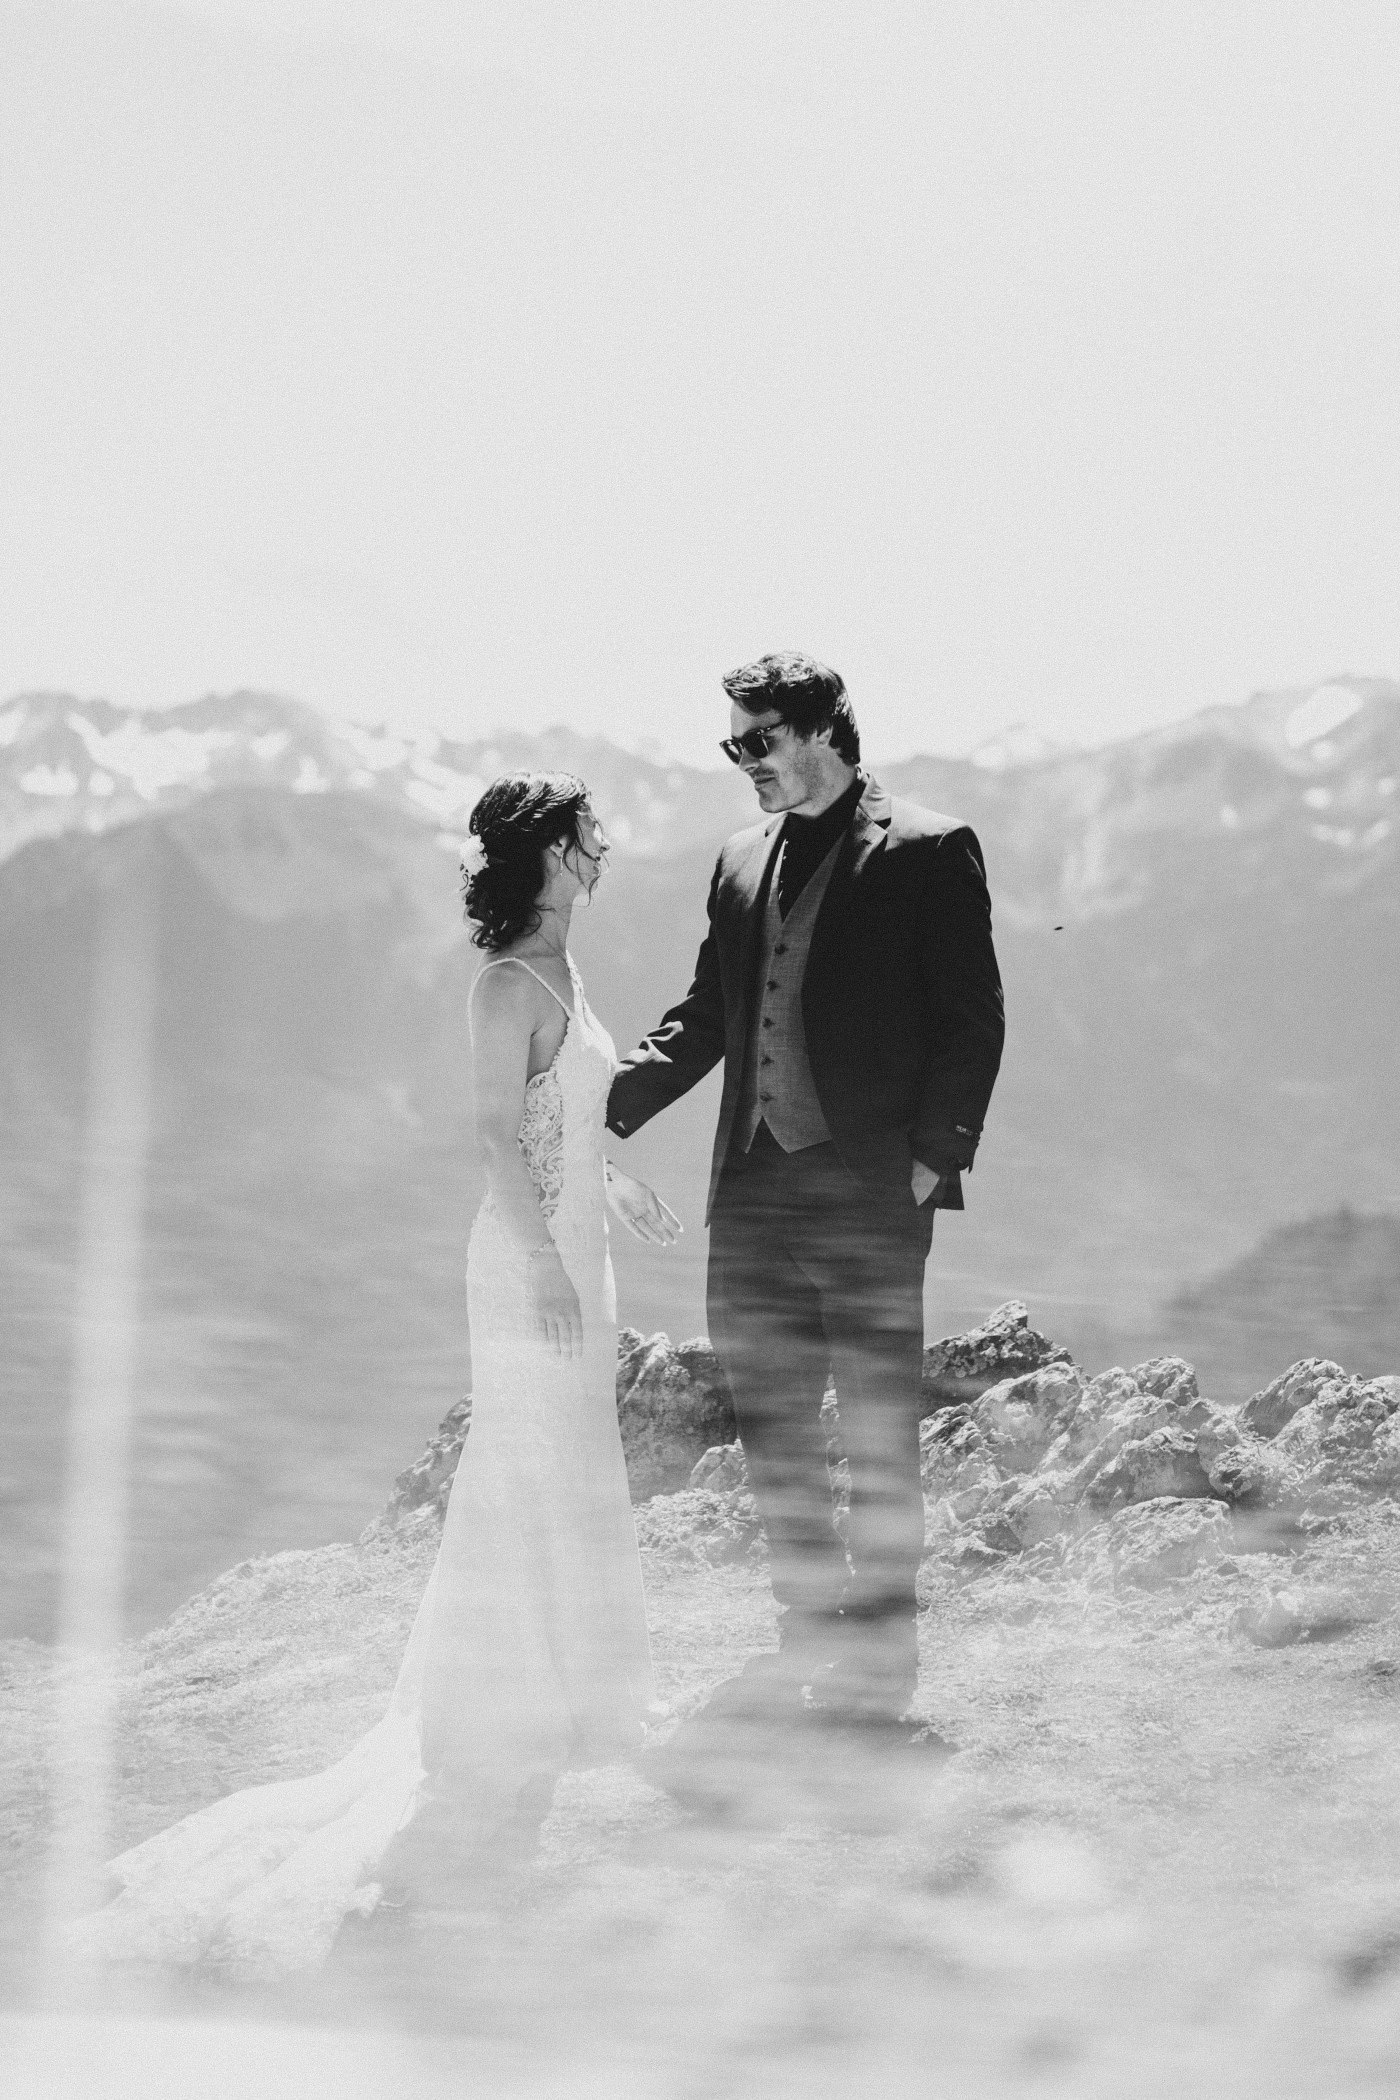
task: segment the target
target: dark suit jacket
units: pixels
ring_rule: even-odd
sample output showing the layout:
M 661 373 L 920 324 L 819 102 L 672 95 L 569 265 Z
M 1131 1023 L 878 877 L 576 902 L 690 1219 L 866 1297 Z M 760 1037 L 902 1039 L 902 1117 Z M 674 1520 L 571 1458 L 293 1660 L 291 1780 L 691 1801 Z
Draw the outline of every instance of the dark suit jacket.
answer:
M 944 1177 L 931 1200 L 940 1207 L 963 1208 L 960 1172 L 970 1169 L 1001 1057 L 1004 1032 L 1002 989 L 992 942 L 990 904 L 980 847 L 970 827 L 889 795 L 870 780 L 842 845 L 814 929 L 801 996 L 809 1061 L 826 1121 L 845 1166 L 870 1187 L 912 1205 L 911 1165 L 917 1158 Z M 740 1097 L 760 924 L 783 819 L 777 817 L 730 837 L 719 857 L 709 895 L 709 924 L 689 993 L 623 1063 L 610 1092 L 607 1125 L 625 1138 L 694 1085 L 723 1057 L 726 1068 L 708 1198 L 712 1207 Z

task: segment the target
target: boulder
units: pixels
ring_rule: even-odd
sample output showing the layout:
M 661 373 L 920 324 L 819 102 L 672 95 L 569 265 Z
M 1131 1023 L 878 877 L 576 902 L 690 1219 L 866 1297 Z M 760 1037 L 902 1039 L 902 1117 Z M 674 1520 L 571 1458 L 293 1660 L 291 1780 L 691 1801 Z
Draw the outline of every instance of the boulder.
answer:
M 1116 1365 L 1097 1374 L 1088 1383 L 1084 1399 L 1086 1413 L 1101 1416 L 1126 1403 L 1133 1403 L 1141 1399 L 1142 1391 L 1132 1373 Z
M 722 1565 L 742 1560 L 762 1561 L 766 1546 L 752 1495 L 744 1488 L 723 1493 L 702 1487 L 660 1494 L 639 1505 L 634 1513 L 639 1548 L 648 1555 L 671 1565 Z
M 1163 1497 L 1141 1502 L 1118 1513 L 1104 1529 L 1100 1547 L 1102 1558 L 1117 1585 L 1148 1589 L 1192 1574 L 1197 1568 L 1219 1564 L 1231 1550 L 1233 1539 L 1229 1514 L 1220 1502 Z
M 1198 1438 L 1198 1453 L 1202 1455 L 1212 1492 L 1238 1508 L 1252 1510 L 1273 1508 L 1290 1496 L 1294 1474 L 1286 1455 L 1261 1438 L 1241 1437 L 1234 1445 L 1222 1445 L 1205 1456 Z
M 694 1467 L 710 1448 L 735 1440 L 736 1423 L 726 1381 L 714 1352 L 703 1338 L 674 1346 L 663 1332 L 644 1339 L 636 1329 L 620 1331 L 617 1382 L 619 1422 L 633 1501 L 687 1487 Z
M 736 1433 L 734 1411 L 717 1357 L 703 1337 L 674 1346 L 663 1333 L 644 1338 L 636 1329 L 620 1330 L 617 1381 L 619 1421 L 633 1502 L 688 1486 L 695 1467 L 713 1448 L 733 1445 Z M 395 1528 L 414 1512 L 430 1506 L 441 1521 L 471 1420 L 472 1402 L 469 1395 L 451 1408 L 419 1458 L 397 1477 L 388 1504 L 365 1534 Z
M 748 1487 L 747 1465 L 742 1443 L 736 1440 L 732 1443 L 710 1447 L 692 1469 L 688 1484 L 691 1488 L 708 1488 L 721 1494 Z
M 1189 1430 L 1166 1425 L 1122 1445 L 1111 1459 L 1085 1486 L 1086 1499 L 1096 1508 L 1114 1508 L 1166 1498 L 1210 1498 L 1213 1491 Z
M 1006 1564 L 1007 1555 L 974 1533 L 958 1537 L 949 1556 L 952 1567 L 961 1577 L 970 1578 L 990 1572 Z
M 362 1544 L 383 1529 L 394 1529 L 415 1512 L 430 1507 L 440 1523 L 443 1518 L 460 1454 L 470 1425 L 472 1402 L 469 1394 L 452 1406 L 419 1458 L 397 1476 L 387 1505 L 362 1536 Z
M 1232 1629 L 1260 1647 L 1277 1648 L 1306 1642 L 1337 1639 L 1371 1622 L 1375 1615 L 1350 1593 L 1323 1586 L 1302 1585 L 1279 1590 L 1264 1600 L 1243 1606 L 1232 1616 Z
M 965 1521 L 999 1483 L 1001 1477 L 981 1429 L 966 1407 L 955 1407 L 925 1418 L 920 1430 L 921 1470 L 925 1494 L 937 1499 L 948 1498 L 959 1521 Z
M 1179 1358 L 1155 1359 L 1131 1372 L 1115 1367 L 1089 1381 L 1074 1412 L 1065 1425 L 1066 1445 L 1047 1454 L 1047 1464 L 1059 1467 L 1075 1463 L 1072 1491 L 1076 1497 L 1086 1493 L 1128 1445 L 1147 1441 L 1159 1431 L 1172 1430 L 1194 1443 L 1196 1435 L 1218 1419 L 1218 1412 L 1198 1396 L 1194 1371 Z M 1162 1486 L 1157 1493 L 1176 1493 L 1174 1487 Z
M 1295 1412 L 1270 1447 L 1291 1469 L 1290 1491 L 1294 1500 L 1319 1508 L 1331 1508 L 1358 1498 L 1400 1492 L 1400 1393 L 1392 1379 L 1368 1380 L 1341 1375 L 1324 1383 L 1307 1404 Z
M 1276 1437 L 1294 1416 L 1313 1401 L 1324 1385 L 1345 1376 L 1341 1366 L 1326 1359 L 1305 1359 L 1294 1363 L 1289 1369 L 1245 1403 L 1239 1412 L 1240 1426 L 1267 1440 Z
M 1201 1398 L 1192 1365 L 1171 1355 L 1085 1377 L 1064 1351 L 1031 1328 L 1024 1304 L 1001 1306 L 984 1325 L 926 1351 L 920 1470 L 930 1510 L 929 1546 L 967 1573 L 1018 1555 L 1117 1540 L 1120 1516 L 1149 1506 L 1160 1513 L 1141 1535 L 1158 1541 L 1168 1562 L 1194 1530 L 1179 1512 L 1192 1504 L 1230 1506 L 1255 1527 L 1294 1525 L 1368 1495 L 1400 1494 L 1400 1378 L 1354 1379 L 1323 1358 L 1302 1360 L 1235 1414 Z M 651 1507 L 653 1497 L 684 1496 L 663 1525 L 653 1509 L 648 1531 L 670 1552 L 707 1538 L 703 1557 L 723 1559 L 762 1549 L 742 1446 L 719 1360 L 703 1337 L 674 1346 L 665 1335 L 622 1329 L 619 1339 L 618 1414 L 633 1500 Z M 415 1518 L 440 1522 L 471 1419 L 470 1397 L 451 1408 L 421 1456 L 397 1478 L 387 1507 L 366 1536 Z M 844 1533 L 850 1483 L 840 1444 L 837 1395 L 829 1388 L 822 1408 L 836 1528 Z M 1203 1514 L 1201 1539 L 1214 1539 L 1216 1518 Z
M 1263 1438 L 1242 1427 L 1239 1414 L 1200 1402 L 1183 1410 L 1182 1423 L 1192 1425 L 1197 1453 L 1213 1494 L 1242 1509 L 1258 1510 L 1277 1506 L 1288 1493 L 1293 1471 L 1286 1457 Z
M 981 1326 L 959 1335 L 946 1337 L 925 1349 L 923 1367 L 923 1412 L 927 1414 L 944 1407 L 976 1399 L 991 1386 L 1054 1363 L 1070 1363 L 1069 1352 L 1031 1327 L 1027 1307 L 1021 1301 L 1010 1301 L 997 1308 Z
M 1075 1415 L 1085 1388 L 1083 1376 L 1071 1362 L 1057 1363 L 997 1384 L 984 1393 L 973 1409 L 971 1418 L 980 1431 L 990 1456 L 1002 1473 L 1026 1473 L 1040 1463 L 1068 1421 Z
M 1195 1369 L 1181 1357 L 1166 1356 L 1149 1360 L 1133 1368 L 1128 1375 L 1141 1392 L 1184 1409 L 1200 1399 Z
M 1069 1475 L 1062 1473 L 1038 1473 L 1001 1504 L 997 1514 L 999 1523 L 1010 1529 L 1024 1551 L 1061 1537 L 1069 1530 L 1078 1528 L 1074 1505 L 1068 1489 Z

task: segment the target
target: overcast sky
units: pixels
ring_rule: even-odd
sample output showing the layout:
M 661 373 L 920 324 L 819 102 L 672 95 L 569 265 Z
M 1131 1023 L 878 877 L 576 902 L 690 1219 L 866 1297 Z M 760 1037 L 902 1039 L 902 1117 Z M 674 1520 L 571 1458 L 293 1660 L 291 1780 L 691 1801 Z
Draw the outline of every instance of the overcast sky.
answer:
M 244 685 L 284 691 L 356 717 L 429 720 L 456 732 L 564 720 L 703 757 L 723 730 L 719 671 L 768 647 L 806 646 L 845 673 L 872 751 L 962 750 L 1017 717 L 1056 737 L 1096 740 L 1250 692 L 1350 669 L 1400 673 L 1400 126 L 1400 9 L 1386 2 L 997 0 L 597 0 L 197 0 L 162 8 L 0 4 L 0 695 L 38 686 L 159 704 Z

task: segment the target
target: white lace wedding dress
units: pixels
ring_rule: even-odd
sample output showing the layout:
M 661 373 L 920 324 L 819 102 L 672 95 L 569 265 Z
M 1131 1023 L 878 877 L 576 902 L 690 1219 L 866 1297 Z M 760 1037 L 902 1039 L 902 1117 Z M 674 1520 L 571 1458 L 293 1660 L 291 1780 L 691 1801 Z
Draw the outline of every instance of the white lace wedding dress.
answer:
M 206 1962 L 244 1973 L 272 1975 L 320 1965 L 348 1911 L 371 1911 L 381 1892 L 375 1875 L 396 1837 L 401 1851 L 466 1860 L 531 1800 L 536 1821 L 565 1765 L 616 1761 L 639 1749 L 652 1683 L 640 1570 L 615 1406 L 616 1304 L 607 1237 L 602 1143 L 607 1093 L 617 1062 L 612 1040 L 592 1014 L 571 960 L 572 998 L 565 1037 L 551 1066 L 528 1082 L 519 1142 L 583 1314 L 583 1358 L 562 1361 L 534 1337 L 524 1264 L 487 1195 L 471 1233 L 467 1273 L 474 1379 L 472 1422 L 451 1493 L 440 1547 L 385 1718 L 329 1771 L 235 1793 L 145 1841 L 111 1864 L 122 1892 L 73 1928 L 78 1952 L 184 1965 Z

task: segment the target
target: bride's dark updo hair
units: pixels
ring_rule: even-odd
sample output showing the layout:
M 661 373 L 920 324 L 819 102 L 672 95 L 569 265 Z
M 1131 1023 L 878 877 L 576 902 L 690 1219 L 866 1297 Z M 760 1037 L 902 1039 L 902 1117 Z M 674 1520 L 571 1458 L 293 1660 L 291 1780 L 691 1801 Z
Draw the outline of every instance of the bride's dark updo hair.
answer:
M 481 948 L 499 952 L 542 924 L 537 902 L 545 883 L 544 852 L 563 839 L 580 846 L 580 820 L 590 798 L 586 784 L 574 774 L 521 772 L 502 775 L 485 790 L 472 811 L 468 829 L 479 844 L 474 853 L 471 840 L 463 849 L 461 885 L 464 913 L 474 924 L 473 941 Z

